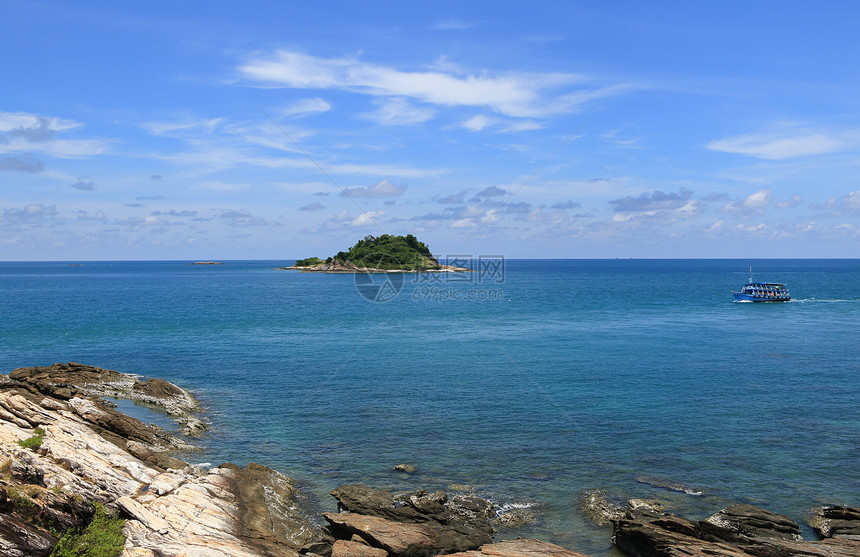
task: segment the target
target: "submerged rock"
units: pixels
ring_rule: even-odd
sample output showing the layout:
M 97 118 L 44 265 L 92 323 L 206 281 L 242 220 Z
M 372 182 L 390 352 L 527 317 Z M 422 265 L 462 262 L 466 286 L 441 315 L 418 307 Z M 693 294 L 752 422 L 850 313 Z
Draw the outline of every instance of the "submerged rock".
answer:
M 500 528 L 516 528 L 536 523 L 538 519 L 536 512 L 530 505 L 518 505 L 516 506 L 509 506 L 501 510 L 492 522 L 493 525 Z
M 702 496 L 706 494 L 706 490 L 703 488 L 684 484 L 680 482 L 647 476 L 642 476 L 635 478 L 637 482 L 669 491 L 678 492 L 693 496 Z
M 581 496 L 579 502 L 579 509 L 582 514 L 592 522 L 599 526 L 608 526 L 615 520 L 619 520 L 624 517 L 625 511 L 621 504 L 617 501 L 611 501 L 606 491 L 599 489 L 585 491 Z

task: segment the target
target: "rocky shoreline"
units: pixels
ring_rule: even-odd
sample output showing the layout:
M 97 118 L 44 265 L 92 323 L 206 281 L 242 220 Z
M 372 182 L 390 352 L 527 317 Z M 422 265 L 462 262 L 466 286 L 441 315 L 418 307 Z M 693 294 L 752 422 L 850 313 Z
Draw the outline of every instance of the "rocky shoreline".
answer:
M 307 511 L 306 498 L 291 478 L 254 462 L 243 468 L 229 463 L 205 470 L 171 456 L 172 452 L 194 448 L 189 440 L 207 428 L 197 416 L 201 407 L 190 393 L 170 383 L 71 362 L 44 367 L 20 368 L 0 376 L 0 556 L 49 556 L 63 531 L 81 529 L 94 519 L 97 504 L 112 509 L 125 518 L 123 555 L 141 557 L 197 556 L 426 557 L 451 554 L 460 557 L 584 557 L 580 553 L 543 541 L 528 539 L 496 541 L 493 504 L 473 494 L 418 491 L 397 495 L 364 486 L 343 486 L 333 491 L 340 512 L 323 513 L 324 526 Z M 634 500 L 618 506 L 595 491 L 582 499 L 580 511 L 598 524 L 611 525 L 613 546 L 630 557 L 716 556 L 721 557 L 860 557 L 860 509 L 835 505 L 819 507 L 811 523 L 822 540 L 803 541 L 798 525 L 786 517 L 748 505 L 733 505 L 700 522 L 667 513 L 658 502 Z M 103 397 L 128 399 L 160 409 L 179 423 L 184 439 L 116 411 Z
M 297 270 L 303 272 L 342 274 L 369 273 L 425 273 L 440 272 L 444 273 L 457 272 L 474 272 L 472 269 L 447 265 L 440 265 L 423 269 L 384 269 L 369 267 L 360 267 L 349 261 L 343 262 L 333 261 L 328 263 L 321 263 L 316 265 L 279 267 L 274 270 Z

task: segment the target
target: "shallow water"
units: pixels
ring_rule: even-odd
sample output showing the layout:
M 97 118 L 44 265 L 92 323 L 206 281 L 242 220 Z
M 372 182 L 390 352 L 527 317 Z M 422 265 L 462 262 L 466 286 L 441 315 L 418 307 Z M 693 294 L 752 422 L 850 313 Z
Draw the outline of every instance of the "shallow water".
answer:
M 658 496 L 680 513 L 700 519 L 733 502 L 750 502 L 804 521 L 807 508 L 820 503 L 860 504 L 860 260 L 691 260 L 521 261 L 505 261 L 504 273 L 474 274 L 463 283 L 449 276 L 432 283 L 418 275 L 404 275 L 401 292 L 389 302 L 372 303 L 358 293 L 352 275 L 325 275 L 272 270 L 285 262 L 232 261 L 220 266 L 192 266 L 177 262 L 0 263 L 0 370 L 69 360 L 166 379 L 193 390 L 204 401 L 213 430 L 203 441 L 205 451 L 191 457 L 201 462 L 261 462 L 301 479 L 321 510 L 335 507 L 327 492 L 340 484 L 359 482 L 394 490 L 466 484 L 503 507 L 531 505 L 539 522 L 501 536 L 531 535 L 600 556 L 608 553 L 610 531 L 590 525 L 576 509 L 583 491 L 599 487 L 620 498 Z M 730 292 L 746 283 L 749 264 L 757 280 L 787 283 L 794 299 L 786 303 L 734 303 Z M 390 470 L 396 463 L 413 463 L 419 471 L 411 476 Z M 656 486 L 679 485 L 690 493 Z

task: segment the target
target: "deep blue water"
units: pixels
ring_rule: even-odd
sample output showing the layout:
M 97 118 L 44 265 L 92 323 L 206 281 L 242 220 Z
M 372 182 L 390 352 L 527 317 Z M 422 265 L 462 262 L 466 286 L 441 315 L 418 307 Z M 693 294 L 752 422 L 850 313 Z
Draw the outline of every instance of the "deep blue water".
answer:
M 334 506 L 327 492 L 340 484 L 360 482 L 394 490 L 466 484 L 502 505 L 532 504 L 539 522 L 501 536 L 532 535 L 600 556 L 608 552 L 610 531 L 592 526 L 576 511 L 583 490 L 604 487 L 613 497 L 662 497 L 679 513 L 700 519 L 733 502 L 750 502 L 804 521 L 807 508 L 820 503 L 860 504 L 860 260 L 508 260 L 503 271 L 469 276 L 465 283 L 452 276 L 406 276 L 400 293 L 389 302 L 370 302 L 358 293 L 352 275 L 324 275 L 272 270 L 288 262 L 231 261 L 219 266 L 193 266 L 178 262 L 0 263 L 0 371 L 67 360 L 166 379 L 194 390 L 205 403 L 213 431 L 202 441 L 205 451 L 186 457 L 195 462 L 261 462 L 300 479 L 324 511 Z M 757 280 L 787 283 L 795 300 L 779 304 L 734 303 L 730 292 L 746 283 L 750 264 Z M 638 480 L 685 484 L 704 496 L 668 491 Z M 411 476 L 390 471 L 398 462 L 416 465 L 419 473 Z

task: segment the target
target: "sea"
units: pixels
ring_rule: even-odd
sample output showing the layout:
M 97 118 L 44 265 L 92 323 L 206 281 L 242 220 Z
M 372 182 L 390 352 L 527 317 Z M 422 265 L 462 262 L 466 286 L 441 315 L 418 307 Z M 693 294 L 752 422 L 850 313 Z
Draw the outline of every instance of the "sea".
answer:
M 0 371 L 72 361 L 171 381 L 194 392 L 206 408 L 201 416 L 211 427 L 185 459 L 199 465 L 262 463 L 297 479 L 312 513 L 336 510 L 330 491 L 339 485 L 361 483 L 396 492 L 423 489 L 473 493 L 491 500 L 500 515 L 521 517 L 526 523 L 500 527 L 498 538 L 535 537 L 597 556 L 612 555 L 610 528 L 593 525 L 580 510 L 583 497 L 596 490 L 617 503 L 632 498 L 656 498 L 677 514 L 700 520 L 733 503 L 749 503 L 788 515 L 802 525 L 805 538 L 814 537 L 806 522 L 810 508 L 824 504 L 860 505 L 860 260 L 514 260 L 490 256 L 466 258 L 474 273 L 362 275 L 306 273 L 276 269 L 292 261 L 225 261 L 219 265 L 194 265 L 187 261 L 0 262 Z M 756 281 L 787 283 L 793 300 L 783 303 L 739 303 L 732 296 L 748 279 L 751 266 Z M 120 409 L 171 430 L 177 426 L 153 410 L 120 401 Z M 414 474 L 394 471 L 398 463 L 415 466 Z

